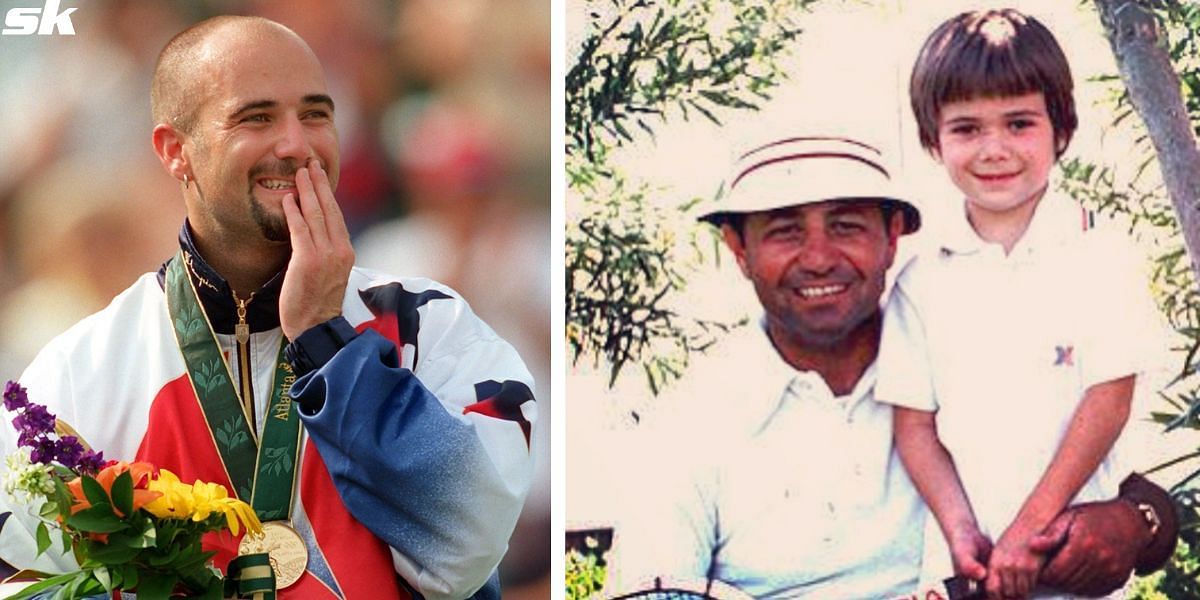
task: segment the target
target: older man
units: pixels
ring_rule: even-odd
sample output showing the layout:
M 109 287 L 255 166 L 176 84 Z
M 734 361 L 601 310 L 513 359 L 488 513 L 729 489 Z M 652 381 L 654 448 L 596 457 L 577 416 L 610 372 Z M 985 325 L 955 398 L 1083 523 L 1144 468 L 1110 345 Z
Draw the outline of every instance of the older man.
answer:
M 852 138 L 796 137 L 776 140 L 742 155 L 721 208 L 700 218 L 720 227 L 723 239 L 763 305 L 763 318 L 694 364 L 675 396 L 683 400 L 664 412 L 652 432 L 663 446 L 678 449 L 668 463 L 655 465 L 663 487 L 646 497 L 637 515 L 617 528 L 614 546 L 616 587 L 625 589 L 678 585 L 702 589 L 714 581 L 757 597 L 892 598 L 914 594 L 922 549 L 921 532 L 927 513 L 893 448 L 891 407 L 873 400 L 874 368 L 882 324 L 880 301 L 900 237 L 920 228 L 920 212 L 893 190 L 892 175 L 880 151 Z M 1089 595 L 1121 586 L 1133 569 L 1157 569 L 1173 549 L 1176 527 L 1169 497 L 1135 475 L 1122 488 L 1122 499 L 1069 509 L 1043 534 L 1038 547 L 1052 557 L 1042 576 L 1043 583 Z
M 180 250 L 157 274 L 149 272 L 102 310 L 48 344 L 22 376 L 33 401 L 43 403 L 110 458 L 147 460 L 183 478 L 220 482 L 254 507 L 268 530 L 266 542 L 273 556 L 304 557 L 295 570 L 274 559 L 281 598 L 457 598 L 499 595 L 494 570 L 503 555 L 530 481 L 529 435 L 535 416 L 530 376 L 513 349 L 476 317 L 452 290 L 427 279 L 389 277 L 352 268 L 354 256 L 334 194 L 338 178 L 338 142 L 323 70 L 310 48 L 293 31 L 263 18 L 217 17 L 180 33 L 165 46 L 156 67 L 152 90 L 153 148 L 167 172 L 179 182 L 188 217 L 180 233 Z M 25 507 L 13 507 L 17 515 L 0 534 L 0 556 L 17 567 L 63 568 L 71 565 L 54 550 L 34 561 L 34 523 Z M 214 534 L 205 542 L 219 568 L 253 548 Z M 0 439 L 11 452 L 16 435 L 0 426 Z

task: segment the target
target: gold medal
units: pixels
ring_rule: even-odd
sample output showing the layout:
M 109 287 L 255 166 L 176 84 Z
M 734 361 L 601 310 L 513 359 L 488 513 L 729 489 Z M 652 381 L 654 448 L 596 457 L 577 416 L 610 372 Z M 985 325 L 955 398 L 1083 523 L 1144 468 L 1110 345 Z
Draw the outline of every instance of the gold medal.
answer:
M 277 589 L 282 589 L 290 586 L 300 579 L 306 569 L 308 556 L 307 549 L 300 535 L 284 521 L 270 521 L 262 524 L 263 532 L 261 536 L 245 535 L 239 545 L 239 555 L 262 553 L 268 553 L 270 563 L 275 575 Z

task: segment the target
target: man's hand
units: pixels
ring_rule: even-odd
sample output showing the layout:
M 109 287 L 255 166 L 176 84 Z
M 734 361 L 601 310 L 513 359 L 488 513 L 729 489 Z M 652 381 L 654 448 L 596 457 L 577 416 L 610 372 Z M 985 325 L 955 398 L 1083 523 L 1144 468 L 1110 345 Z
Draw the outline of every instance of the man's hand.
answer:
M 292 252 L 280 293 L 280 323 L 286 337 L 291 341 L 308 329 L 341 314 L 345 290 L 354 259 L 354 254 L 347 229 L 324 170 L 316 160 L 310 160 L 308 165 L 296 172 L 296 183 L 299 199 L 290 194 L 285 196 L 282 203 L 291 239 Z
M 1066 509 L 1040 534 L 1030 540 L 1030 549 L 1045 556 L 1055 552 L 1041 573 L 1039 583 L 1069 593 L 1088 596 L 1101 596 L 1122 587 L 1131 575 L 1140 552 L 1149 543 L 1151 536 L 1136 508 L 1124 499 L 1080 504 Z

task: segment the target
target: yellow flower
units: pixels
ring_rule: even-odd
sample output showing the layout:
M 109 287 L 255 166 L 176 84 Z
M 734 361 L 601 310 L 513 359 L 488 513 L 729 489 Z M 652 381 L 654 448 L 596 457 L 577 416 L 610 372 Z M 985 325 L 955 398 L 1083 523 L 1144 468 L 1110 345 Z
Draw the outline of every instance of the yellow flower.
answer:
M 161 518 L 191 519 L 198 522 L 206 520 L 214 513 L 222 514 L 231 533 L 236 536 L 243 526 L 250 532 L 261 533 L 261 524 L 252 508 L 241 500 L 229 497 L 226 488 L 218 484 L 198 481 L 190 485 L 182 483 L 176 475 L 165 469 L 160 469 L 158 478 L 150 482 L 149 489 L 163 494 L 158 498 L 144 507 L 154 515 Z

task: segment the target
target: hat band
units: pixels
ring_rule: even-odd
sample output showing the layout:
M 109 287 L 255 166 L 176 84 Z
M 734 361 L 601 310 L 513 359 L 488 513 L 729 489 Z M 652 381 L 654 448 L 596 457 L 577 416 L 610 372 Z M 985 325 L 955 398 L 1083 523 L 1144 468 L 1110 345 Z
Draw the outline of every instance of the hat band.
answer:
M 857 155 L 846 153 L 835 153 L 824 152 L 820 153 L 801 153 L 785 155 L 759 162 L 746 168 L 738 175 L 730 186 L 731 191 L 740 181 L 753 172 L 763 167 L 782 162 L 808 158 L 843 158 L 858 161 L 877 170 L 886 178 L 890 180 L 890 175 L 882 166 L 875 162 Z

